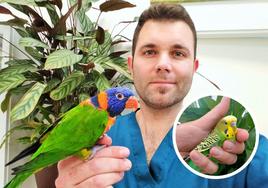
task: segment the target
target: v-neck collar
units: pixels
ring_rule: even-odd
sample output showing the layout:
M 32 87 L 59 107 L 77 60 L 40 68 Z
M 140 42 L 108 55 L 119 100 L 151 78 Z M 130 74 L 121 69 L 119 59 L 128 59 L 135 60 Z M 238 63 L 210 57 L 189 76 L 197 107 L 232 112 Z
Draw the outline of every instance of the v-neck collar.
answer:
M 132 151 L 133 161 L 134 159 L 132 168 L 139 182 L 146 182 L 148 186 L 148 179 L 151 183 L 156 184 L 161 181 L 164 177 L 168 175 L 168 170 L 175 156 L 175 152 L 173 151 L 172 136 L 172 127 L 162 141 L 152 157 L 149 165 L 147 164 L 146 157 L 146 153 L 142 137 L 141 131 L 136 118 L 136 114 L 134 112 L 131 117 L 132 118 L 131 122 L 133 122 L 131 127 L 130 136 L 132 147 Z

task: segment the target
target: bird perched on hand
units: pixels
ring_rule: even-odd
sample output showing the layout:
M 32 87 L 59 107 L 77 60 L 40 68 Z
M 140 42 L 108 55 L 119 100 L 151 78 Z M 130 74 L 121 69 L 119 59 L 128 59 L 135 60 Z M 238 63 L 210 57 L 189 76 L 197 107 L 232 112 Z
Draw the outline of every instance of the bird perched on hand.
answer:
M 218 122 L 216 126 L 209 135 L 205 138 L 204 138 L 200 144 L 198 144 L 194 150 L 196 150 L 204 155 L 209 157 L 209 152 L 212 147 L 217 146 L 222 146 L 225 140 L 229 140 L 233 142 L 237 141 L 236 140 L 237 126 L 236 127 L 237 120 L 236 116 L 231 115 L 229 115 L 224 117 Z M 188 155 L 188 156 L 183 159 L 188 163 L 189 166 L 198 171 L 201 171 L 201 169 L 195 165 Z M 212 159 L 213 161 L 217 163 L 216 159 Z
M 125 108 L 138 108 L 138 102 L 133 93 L 129 89 L 121 87 L 116 88 L 112 88 L 102 92 L 95 96 L 82 102 L 78 105 L 65 113 L 55 126 L 53 126 L 41 136 L 39 140 L 31 146 L 23 151 L 10 162 L 6 165 L 8 165 L 30 154 L 33 154 L 30 161 L 21 166 L 12 169 L 15 176 L 4 188 L 15 188 L 22 184 L 28 177 L 42 169 L 56 163 L 65 158 L 72 155 L 77 155 L 86 160 L 92 153 L 92 148 L 103 134 L 107 132 L 115 121 L 116 116 L 120 114 Z

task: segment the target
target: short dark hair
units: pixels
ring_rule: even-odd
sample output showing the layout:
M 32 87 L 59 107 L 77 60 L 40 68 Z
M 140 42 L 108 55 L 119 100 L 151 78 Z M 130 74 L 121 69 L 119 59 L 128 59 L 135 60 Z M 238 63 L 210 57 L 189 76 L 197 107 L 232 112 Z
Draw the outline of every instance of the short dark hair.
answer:
M 193 34 L 194 40 L 194 58 L 196 58 L 197 38 L 196 30 L 193 22 L 191 18 L 184 7 L 178 4 L 167 4 L 161 3 L 159 4 L 155 4 L 151 6 L 143 12 L 139 18 L 139 20 L 134 33 L 132 44 L 132 52 L 133 58 L 136 49 L 137 39 L 138 41 L 139 34 L 142 28 L 146 21 L 150 20 L 159 21 L 166 21 L 164 20 L 171 21 L 182 21 L 186 23 L 190 28 Z

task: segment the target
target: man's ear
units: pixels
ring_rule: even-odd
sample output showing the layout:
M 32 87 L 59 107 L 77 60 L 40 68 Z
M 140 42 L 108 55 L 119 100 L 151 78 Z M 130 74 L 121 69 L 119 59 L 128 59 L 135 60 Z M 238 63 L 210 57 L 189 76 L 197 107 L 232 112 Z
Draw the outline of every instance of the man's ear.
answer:
M 128 63 L 127 61 L 128 65 L 128 69 L 133 77 L 133 60 L 132 56 L 129 56 L 128 59 Z
M 199 61 L 200 60 L 196 59 L 194 61 L 194 72 L 196 72 L 199 66 Z

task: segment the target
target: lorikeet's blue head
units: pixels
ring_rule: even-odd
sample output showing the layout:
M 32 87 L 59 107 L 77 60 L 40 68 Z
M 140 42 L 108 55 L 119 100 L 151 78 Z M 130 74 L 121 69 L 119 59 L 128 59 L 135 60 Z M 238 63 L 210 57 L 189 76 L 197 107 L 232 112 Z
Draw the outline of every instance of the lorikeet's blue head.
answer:
M 131 90 L 125 87 L 115 87 L 99 93 L 97 96 L 91 98 L 91 102 L 97 107 L 99 107 L 108 111 L 110 116 L 113 117 L 119 115 L 124 109 L 128 108 L 132 108 L 137 109 L 138 107 L 138 102 L 133 93 Z

